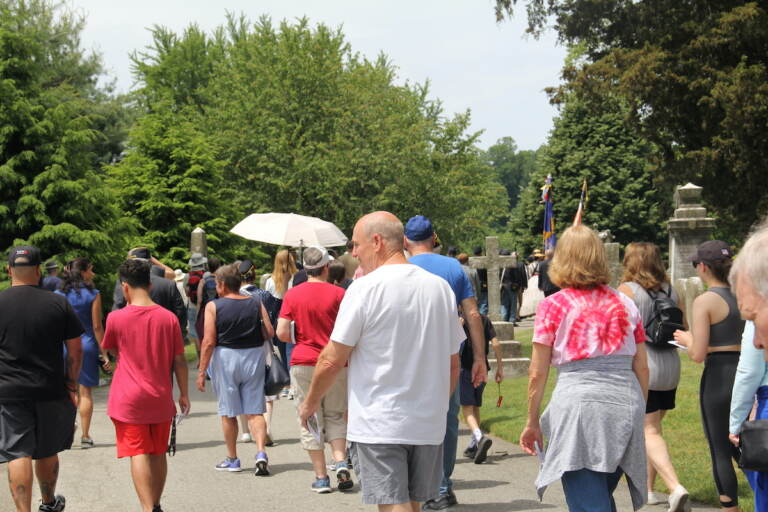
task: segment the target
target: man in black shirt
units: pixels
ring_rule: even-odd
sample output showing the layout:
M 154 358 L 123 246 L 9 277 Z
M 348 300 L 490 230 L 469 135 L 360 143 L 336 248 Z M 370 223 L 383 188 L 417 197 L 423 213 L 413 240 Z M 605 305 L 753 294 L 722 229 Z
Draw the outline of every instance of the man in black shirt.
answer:
M 150 296 L 152 301 L 173 313 L 177 317 L 181 329 L 182 339 L 186 339 L 187 313 L 187 308 L 184 304 L 181 294 L 173 280 L 165 278 L 158 271 L 157 273 L 151 272 L 150 279 Z M 145 248 L 135 248 L 128 252 L 128 258 L 132 259 L 136 258 L 148 260 L 153 266 L 165 271 L 164 267 L 158 265 L 160 262 L 151 256 L 149 249 Z M 113 311 L 121 309 L 127 305 L 124 297 L 120 280 L 118 279 L 115 284 L 113 295 Z
M 539 264 L 539 275 L 538 288 L 544 293 L 545 297 L 549 296 L 560 291 L 560 288 L 555 285 L 550 279 L 548 275 L 548 271 L 553 255 L 553 250 L 547 250 L 545 254 L 546 259 Z
M 0 293 L 0 414 L 0 463 L 7 462 L 10 488 L 17 511 L 29 511 L 31 506 L 33 459 L 43 502 L 39 511 L 56 512 L 64 510 L 65 498 L 55 495 L 59 467 L 58 452 L 71 448 L 73 438 L 77 399 L 77 385 L 82 359 L 80 336 L 83 332 L 83 328 L 66 298 L 38 287 L 41 275 L 39 250 L 30 246 L 18 246 L 10 250 L 7 269 L 12 278 L 12 287 Z M 66 362 L 64 356 L 64 345 L 67 350 Z

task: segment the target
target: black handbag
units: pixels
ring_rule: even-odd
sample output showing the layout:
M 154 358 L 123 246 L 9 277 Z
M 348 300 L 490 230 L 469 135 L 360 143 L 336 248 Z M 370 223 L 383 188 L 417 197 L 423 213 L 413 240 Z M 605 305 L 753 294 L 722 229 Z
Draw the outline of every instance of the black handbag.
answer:
M 739 467 L 743 469 L 762 472 L 768 472 L 768 420 L 763 419 L 761 420 L 747 421 L 743 423 L 741 432 L 739 436 L 739 443 L 741 454 L 739 461 Z
M 269 348 L 268 359 L 266 367 L 265 378 L 265 396 L 271 396 L 277 395 L 282 389 L 290 384 L 290 375 L 275 352 L 272 342 L 268 339 Z

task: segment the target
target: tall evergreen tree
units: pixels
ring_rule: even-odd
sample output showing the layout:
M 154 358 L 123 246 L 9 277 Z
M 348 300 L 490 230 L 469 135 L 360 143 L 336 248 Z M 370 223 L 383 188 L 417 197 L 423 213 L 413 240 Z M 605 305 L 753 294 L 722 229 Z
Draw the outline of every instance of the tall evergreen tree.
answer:
M 43 0 L 0 0 L 0 249 L 6 251 L 14 242 L 25 241 L 39 246 L 45 256 L 63 260 L 75 256 L 87 256 L 96 262 L 98 272 L 111 270 L 125 233 L 130 233 L 130 225 L 119 220 L 113 197 L 103 182 L 99 166 L 119 150 L 120 136 L 112 121 L 122 116 L 122 106 L 96 85 L 102 71 L 99 56 L 85 53 L 80 47 L 79 37 L 84 21 L 60 5 Z
M 534 172 L 513 213 L 510 225 L 520 249 L 527 251 L 542 246 L 542 229 L 544 206 L 540 204 L 541 188 L 547 175 L 551 174 L 554 180 L 553 193 L 556 225 L 558 233 L 572 223 L 579 201 L 583 180 L 587 179 L 589 191 L 584 223 L 598 230 L 610 230 L 617 242 L 624 244 L 634 241 L 649 241 L 666 246 L 663 223 L 668 216 L 668 199 L 672 193 L 656 187 L 651 170 L 651 163 L 655 155 L 652 145 L 644 141 L 625 123 L 627 107 L 617 98 L 605 97 L 598 107 L 572 94 L 565 103 L 546 145 L 542 150 L 540 167 Z

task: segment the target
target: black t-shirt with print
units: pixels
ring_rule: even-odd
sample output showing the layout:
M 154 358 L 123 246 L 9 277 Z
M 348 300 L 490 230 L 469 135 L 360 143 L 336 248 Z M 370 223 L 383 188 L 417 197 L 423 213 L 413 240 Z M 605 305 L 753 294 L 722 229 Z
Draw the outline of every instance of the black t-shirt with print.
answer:
M 65 340 L 76 338 L 84 332 L 81 323 L 66 298 L 35 286 L 12 286 L 0 293 L 0 403 L 26 400 L 37 401 L 57 400 L 66 397 L 64 347 Z

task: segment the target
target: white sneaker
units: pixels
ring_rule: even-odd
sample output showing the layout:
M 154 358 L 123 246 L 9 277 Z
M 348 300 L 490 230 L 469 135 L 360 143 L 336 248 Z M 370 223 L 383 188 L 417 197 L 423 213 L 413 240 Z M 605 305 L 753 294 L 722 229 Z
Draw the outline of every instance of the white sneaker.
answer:
M 246 443 L 247 443 L 252 441 L 251 435 L 248 433 L 243 433 L 241 437 L 241 442 Z
M 647 505 L 652 505 L 667 504 L 669 499 L 668 495 L 662 493 L 654 492 L 648 492 Z
M 690 510 L 689 495 L 688 491 L 681 485 L 678 485 L 676 489 L 669 495 L 669 507 L 668 512 L 686 512 Z

